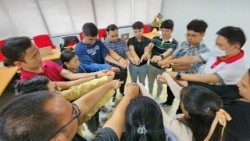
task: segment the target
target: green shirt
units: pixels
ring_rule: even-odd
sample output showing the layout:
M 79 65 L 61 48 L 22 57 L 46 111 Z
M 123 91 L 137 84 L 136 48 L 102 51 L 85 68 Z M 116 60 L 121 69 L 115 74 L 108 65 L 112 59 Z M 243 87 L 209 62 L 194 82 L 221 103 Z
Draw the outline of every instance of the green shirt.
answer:
M 161 38 L 158 36 L 155 37 L 151 40 L 152 41 L 150 42 L 154 44 L 154 48 L 153 46 L 151 57 L 153 57 L 153 56 L 162 54 L 166 51 L 171 48 L 172 50 L 173 48 L 173 52 L 175 50 L 178 44 L 176 40 L 175 39 L 171 37 L 170 40 L 169 40 L 165 42 L 163 42 L 162 38 Z M 157 68 L 162 68 L 156 63 L 150 62 L 151 65 Z

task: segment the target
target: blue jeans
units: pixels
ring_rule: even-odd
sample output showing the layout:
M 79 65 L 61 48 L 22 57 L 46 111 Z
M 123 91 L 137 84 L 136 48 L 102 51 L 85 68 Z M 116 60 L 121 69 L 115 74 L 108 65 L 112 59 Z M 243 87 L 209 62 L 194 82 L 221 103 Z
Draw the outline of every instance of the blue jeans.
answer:
M 137 66 L 130 62 L 129 66 L 129 70 L 132 82 L 135 82 L 136 83 L 138 79 L 139 76 L 139 82 L 143 84 L 144 85 L 145 85 L 145 81 L 147 73 L 147 69 L 148 69 L 147 63 L 141 66 Z
M 153 94 L 152 95 L 153 89 L 154 83 L 158 74 L 162 74 L 165 70 L 163 69 L 159 69 L 155 67 L 150 64 L 149 63 L 148 70 L 148 83 L 149 91 L 152 96 Z M 157 81 L 157 92 L 156 97 L 159 97 L 161 95 L 163 88 L 163 87 L 161 83 Z

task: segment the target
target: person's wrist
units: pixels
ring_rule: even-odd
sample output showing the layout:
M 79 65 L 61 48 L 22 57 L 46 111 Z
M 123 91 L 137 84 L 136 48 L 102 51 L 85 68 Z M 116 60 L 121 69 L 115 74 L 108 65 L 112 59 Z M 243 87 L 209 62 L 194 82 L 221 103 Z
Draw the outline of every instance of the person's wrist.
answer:
M 94 78 L 98 78 L 98 74 L 93 75 L 96 77 Z
M 163 60 L 165 58 L 163 54 L 160 54 L 161 59 Z
M 167 68 L 171 68 L 172 66 L 171 62 L 167 67 Z
M 119 57 L 118 62 L 123 58 L 121 57 Z
M 177 72 L 177 75 L 175 77 L 176 80 L 180 80 L 181 78 L 181 73 L 179 72 Z

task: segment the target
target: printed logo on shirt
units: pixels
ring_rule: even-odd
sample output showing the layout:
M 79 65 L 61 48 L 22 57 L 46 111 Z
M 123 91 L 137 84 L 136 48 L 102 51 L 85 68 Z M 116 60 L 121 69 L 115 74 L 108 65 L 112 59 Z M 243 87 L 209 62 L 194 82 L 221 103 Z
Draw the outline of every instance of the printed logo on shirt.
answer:
M 87 50 L 87 52 L 88 54 L 93 56 L 94 55 L 98 52 L 96 51 L 100 49 L 99 45 L 96 45 L 96 46 L 92 48 Z

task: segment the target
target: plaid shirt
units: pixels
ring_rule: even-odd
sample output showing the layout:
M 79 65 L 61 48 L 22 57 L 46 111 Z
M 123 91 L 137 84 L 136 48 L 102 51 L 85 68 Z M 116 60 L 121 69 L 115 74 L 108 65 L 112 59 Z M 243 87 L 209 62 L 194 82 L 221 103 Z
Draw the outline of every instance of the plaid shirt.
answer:
M 203 43 L 200 43 L 193 47 L 190 47 L 189 43 L 186 41 L 183 42 L 177 47 L 173 53 L 174 58 L 179 58 L 185 56 L 191 56 L 198 55 L 209 52 L 209 50 L 207 46 Z M 204 65 L 203 63 L 196 63 L 192 64 L 192 70 L 182 71 L 179 72 L 188 73 L 198 73 Z
M 127 56 L 126 54 L 128 51 L 128 47 L 125 41 L 120 39 L 116 42 L 113 42 L 108 39 L 107 39 L 103 42 L 104 44 L 107 48 L 109 50 L 111 49 L 119 55 L 124 58 L 128 57 Z

